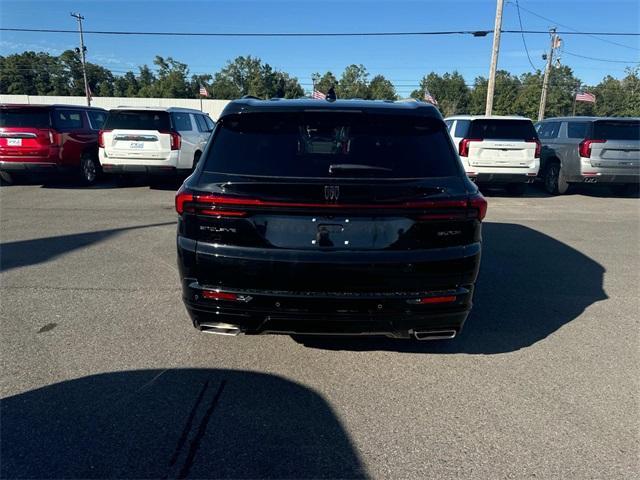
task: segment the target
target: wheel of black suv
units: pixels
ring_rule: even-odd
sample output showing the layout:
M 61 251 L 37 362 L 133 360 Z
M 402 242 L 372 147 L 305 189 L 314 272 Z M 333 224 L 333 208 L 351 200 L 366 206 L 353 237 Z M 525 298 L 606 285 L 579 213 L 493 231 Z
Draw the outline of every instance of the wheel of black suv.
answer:
M 80 178 L 81 182 L 85 185 L 90 185 L 94 184 L 97 179 L 100 169 L 99 163 L 97 159 L 91 155 L 87 154 L 82 156 L 80 164 Z
M 507 185 L 506 189 L 509 194 L 516 196 L 520 196 L 524 194 L 526 189 L 526 184 L 524 183 L 513 183 Z
M 544 178 L 544 184 L 547 192 L 553 195 L 565 194 L 568 190 L 569 186 L 565 178 L 559 163 L 552 163 L 547 167 Z

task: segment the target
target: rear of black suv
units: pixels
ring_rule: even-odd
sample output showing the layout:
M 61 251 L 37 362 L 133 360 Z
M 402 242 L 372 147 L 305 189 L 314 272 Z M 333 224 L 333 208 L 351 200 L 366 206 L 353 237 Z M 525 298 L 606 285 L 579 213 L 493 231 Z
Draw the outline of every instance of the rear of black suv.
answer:
M 301 334 L 365 334 L 424 339 L 453 338 L 461 329 L 470 310 L 481 254 L 481 223 L 486 211 L 486 201 L 466 176 L 438 111 L 427 104 L 355 101 L 281 100 L 241 100 L 230 103 L 220 117 L 212 138 L 195 173 L 187 179 L 175 198 L 179 219 L 177 243 L 184 301 L 196 328 L 208 332 L 226 334 L 296 333 Z

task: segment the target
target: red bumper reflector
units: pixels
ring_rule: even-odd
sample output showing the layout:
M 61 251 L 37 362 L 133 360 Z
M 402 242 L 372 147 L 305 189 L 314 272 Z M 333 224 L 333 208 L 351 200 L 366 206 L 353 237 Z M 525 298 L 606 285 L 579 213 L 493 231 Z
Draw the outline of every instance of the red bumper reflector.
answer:
M 419 300 L 419 304 L 434 304 L 451 303 L 456 301 L 456 296 L 441 296 L 439 297 L 428 297 L 422 298 Z
M 232 293 L 221 292 L 210 290 L 203 290 L 202 293 L 203 298 L 208 299 L 214 300 L 218 300 L 237 301 L 238 297 L 236 294 Z

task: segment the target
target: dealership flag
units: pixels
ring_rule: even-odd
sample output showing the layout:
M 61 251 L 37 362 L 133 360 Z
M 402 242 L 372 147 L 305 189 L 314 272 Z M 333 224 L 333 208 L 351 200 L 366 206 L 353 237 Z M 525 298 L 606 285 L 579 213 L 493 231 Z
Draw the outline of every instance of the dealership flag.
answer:
M 425 88 L 424 95 L 423 100 L 424 98 L 424 101 L 432 104 L 436 106 L 438 105 L 438 103 L 435 98 L 435 97 L 432 96 L 429 91 Z
M 209 95 L 207 89 L 202 85 L 200 85 L 199 92 L 200 95 L 206 97 L 210 96 Z
M 596 102 L 596 98 L 593 94 L 585 92 L 578 92 L 576 95 L 575 100 L 577 101 L 594 103 Z
M 317 99 L 323 100 L 326 99 L 326 95 L 323 93 L 319 91 L 314 89 L 312 94 L 312 98 Z

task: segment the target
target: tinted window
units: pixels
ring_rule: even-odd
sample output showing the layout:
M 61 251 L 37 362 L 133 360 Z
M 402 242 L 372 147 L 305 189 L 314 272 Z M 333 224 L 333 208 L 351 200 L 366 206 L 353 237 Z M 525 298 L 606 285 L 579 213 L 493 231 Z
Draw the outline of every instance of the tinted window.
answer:
M 538 131 L 539 138 L 544 139 L 548 139 L 557 138 L 559 132 L 560 126 L 560 122 L 546 122 L 542 123 Z
M 471 123 L 470 120 L 458 120 L 456 124 L 454 137 L 458 138 L 462 138 L 466 136 L 467 134 L 470 123 Z
M 488 139 L 500 139 L 525 140 L 538 137 L 531 121 L 527 120 L 504 120 L 480 119 L 472 121 L 468 135 L 469 138 Z
M 87 112 L 90 122 L 92 130 L 99 130 L 105 122 L 106 118 L 106 112 L 94 111 L 89 111 Z
M 320 113 L 270 114 L 255 113 L 229 116 L 219 121 L 214 140 L 209 149 L 205 169 L 209 171 L 245 175 L 285 177 L 366 177 L 413 178 L 456 175 L 458 171 L 456 157 L 451 147 L 450 138 L 442 121 L 432 119 L 395 117 L 373 115 Z
M 54 110 L 53 114 L 54 124 L 58 129 L 62 130 L 66 130 L 77 129 L 82 128 L 83 124 L 82 117 L 82 112 L 78 110 Z
M 640 140 L 640 121 L 625 121 L 607 120 L 605 121 L 596 121 L 594 124 L 592 138 L 596 139 L 615 140 Z
M 191 115 L 187 113 L 183 113 L 177 112 L 172 114 L 173 124 L 174 129 L 181 131 L 192 131 L 192 126 L 190 116 Z
M 111 110 L 102 128 L 112 130 L 116 129 L 133 130 L 148 130 L 169 131 L 171 126 L 168 112 L 155 111 L 119 110 L 115 111 Z
M 446 125 L 448 130 L 450 130 L 452 126 L 453 122 L 453 120 L 445 120 L 445 125 Z
M 207 124 L 209 130 L 211 131 L 214 129 L 215 125 L 215 124 L 208 116 L 204 116 L 205 121 Z
M 568 122 L 567 127 L 567 138 L 582 139 L 586 138 L 588 123 L 586 122 Z
M 207 124 L 203 115 L 194 115 L 198 129 L 201 132 L 207 132 L 210 130 Z
M 4 109 L 0 109 L 0 127 L 20 127 L 43 128 L 50 128 L 50 117 L 48 109 L 30 108 Z

